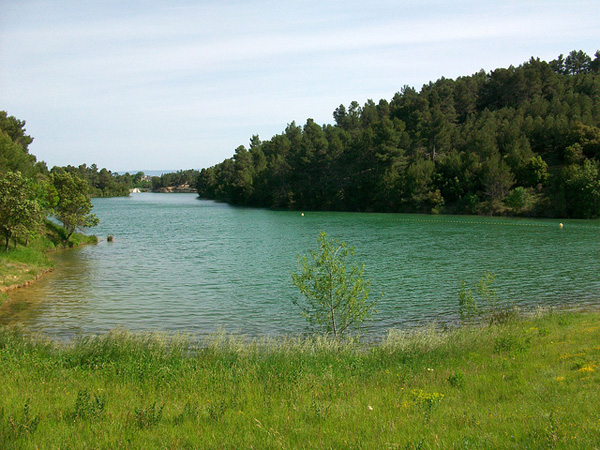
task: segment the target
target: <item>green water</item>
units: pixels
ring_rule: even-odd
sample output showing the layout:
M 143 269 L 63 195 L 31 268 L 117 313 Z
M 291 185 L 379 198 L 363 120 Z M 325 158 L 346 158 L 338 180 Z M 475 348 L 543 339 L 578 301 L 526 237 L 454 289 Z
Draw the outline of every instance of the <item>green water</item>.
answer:
M 385 292 L 377 315 L 369 328 L 372 336 L 392 327 L 409 326 L 429 321 L 450 322 L 457 320 L 457 296 L 462 279 L 473 287 L 486 269 L 497 274 L 496 288 L 501 299 L 509 298 L 522 307 L 600 305 L 600 277 L 598 269 L 600 221 L 564 221 L 564 229 L 558 228 L 559 221 L 455 216 L 306 212 L 303 216 L 298 212 L 240 208 L 197 199 L 196 194 L 135 194 L 128 198 L 94 199 L 94 212 L 101 218 L 101 225 L 92 231 L 102 239 L 99 245 L 54 254 L 57 270 L 31 287 L 11 294 L 23 305 L 8 320 L 21 322 L 34 330 L 61 336 L 92 332 L 101 332 L 120 326 L 136 330 L 190 331 L 201 335 L 223 330 L 251 335 L 282 334 L 306 331 L 305 324 L 290 299 L 297 294 L 289 275 L 296 266 L 296 255 L 315 247 L 320 230 L 355 247 L 357 261 L 364 262 L 373 293 Z M 114 235 L 114 243 L 107 243 L 105 236 Z

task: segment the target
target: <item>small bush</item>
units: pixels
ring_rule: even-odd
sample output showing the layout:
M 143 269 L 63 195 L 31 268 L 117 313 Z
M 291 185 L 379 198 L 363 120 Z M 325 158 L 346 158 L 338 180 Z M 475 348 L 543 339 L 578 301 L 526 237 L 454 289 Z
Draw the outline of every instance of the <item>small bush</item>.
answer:
M 512 301 L 508 300 L 503 302 L 498 299 L 497 292 L 492 286 L 496 278 L 495 274 L 486 271 L 477 284 L 474 292 L 466 287 L 466 283 L 462 281 L 458 297 L 459 313 L 462 322 L 469 322 L 481 320 L 485 320 L 490 324 L 502 324 L 510 322 L 518 317 L 519 311 Z

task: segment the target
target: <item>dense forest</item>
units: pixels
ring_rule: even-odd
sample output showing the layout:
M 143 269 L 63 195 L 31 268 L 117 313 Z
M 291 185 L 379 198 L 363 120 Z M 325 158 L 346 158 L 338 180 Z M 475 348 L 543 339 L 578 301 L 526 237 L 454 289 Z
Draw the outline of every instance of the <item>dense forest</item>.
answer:
M 443 78 L 423 86 L 419 92 L 405 85 L 391 100 L 367 101 L 362 107 L 356 102 L 340 106 L 333 112 L 334 124 L 320 125 L 309 118 L 302 127 L 292 121 L 283 132 L 264 142 L 254 135 L 248 148 L 239 146 L 232 157 L 200 173 L 196 186 L 201 197 L 243 205 L 283 208 L 326 210 L 525 215 L 547 217 L 574 217 L 591 218 L 600 216 L 600 73 L 600 51 L 592 58 L 583 51 L 572 51 L 566 58 L 562 55 L 550 62 L 532 58 L 524 64 L 452 79 Z

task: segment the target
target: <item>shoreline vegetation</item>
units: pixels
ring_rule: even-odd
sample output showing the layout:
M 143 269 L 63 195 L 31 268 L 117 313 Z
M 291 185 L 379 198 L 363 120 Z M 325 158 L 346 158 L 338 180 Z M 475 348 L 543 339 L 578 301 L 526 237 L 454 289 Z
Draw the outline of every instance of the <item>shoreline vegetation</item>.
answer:
M 8 292 L 15 289 L 25 288 L 38 280 L 46 274 L 54 270 L 53 262 L 48 258 L 48 253 L 65 249 L 97 244 L 98 240 L 96 236 L 74 233 L 65 245 L 64 238 L 65 233 L 64 228 L 50 221 L 46 221 L 44 225 L 44 232 L 26 246 L 18 245 L 10 248 L 8 252 L 0 252 L 0 314 L 2 306 L 8 301 Z
M 89 449 L 188 449 L 221 448 L 299 449 L 348 448 L 416 449 L 588 449 L 600 446 L 600 413 L 596 405 L 600 375 L 600 311 L 556 312 L 551 310 L 492 325 L 467 325 L 451 330 L 440 330 L 432 326 L 408 332 L 393 329 L 379 342 L 364 345 L 355 340 L 334 340 L 317 336 L 256 339 L 250 342 L 236 336 L 218 335 L 197 344 L 187 336 L 131 333 L 120 329 L 98 336 L 83 336 L 61 344 L 40 336 L 30 336 L 20 328 L 0 327 L 0 437 L 4 449 L 68 448 Z

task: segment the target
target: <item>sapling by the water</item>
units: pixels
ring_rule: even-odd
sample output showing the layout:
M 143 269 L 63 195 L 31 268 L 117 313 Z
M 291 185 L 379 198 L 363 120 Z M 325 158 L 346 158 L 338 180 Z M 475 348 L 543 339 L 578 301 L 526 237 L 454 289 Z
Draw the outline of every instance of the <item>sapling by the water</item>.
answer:
M 300 307 L 303 315 L 316 330 L 329 334 L 336 338 L 340 337 L 352 329 L 357 330 L 363 322 L 368 319 L 376 312 L 375 307 L 377 300 L 369 300 L 370 282 L 363 278 L 364 265 L 349 264 L 348 259 L 354 255 L 354 247 L 347 247 L 346 242 L 339 242 L 333 239 L 329 240 L 325 232 L 321 232 L 318 241 L 319 249 L 310 251 L 308 255 L 298 256 L 298 272 L 292 274 L 293 284 L 298 287 L 304 298 L 293 300 L 294 304 Z

